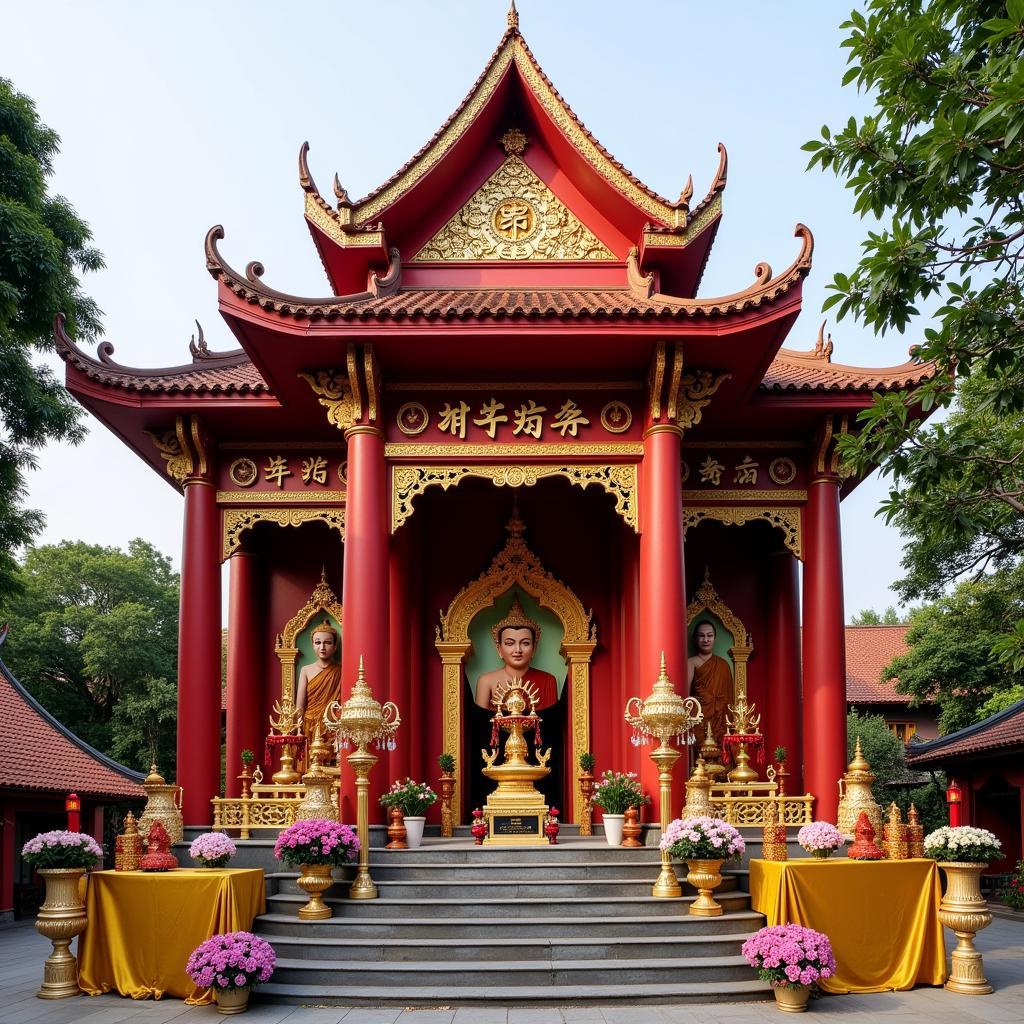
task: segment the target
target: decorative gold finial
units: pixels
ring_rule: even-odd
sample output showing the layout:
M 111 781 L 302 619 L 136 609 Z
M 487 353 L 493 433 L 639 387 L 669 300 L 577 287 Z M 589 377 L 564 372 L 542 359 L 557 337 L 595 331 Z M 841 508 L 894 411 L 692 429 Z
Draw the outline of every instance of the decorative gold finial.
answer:
M 668 681 L 667 669 L 665 652 L 662 650 L 660 657 L 660 663 L 659 682 L 664 681 Z
M 857 735 L 855 746 L 854 758 L 850 763 L 848 767 L 848 771 L 859 771 L 863 772 L 870 771 L 870 766 L 863 754 L 861 744 L 861 738 Z
M 159 773 L 155 762 L 151 764 L 150 773 L 145 780 L 144 785 L 165 785 L 165 779 Z
M 677 206 L 689 209 L 689 204 L 693 194 L 694 189 L 693 184 L 692 174 L 690 174 L 677 202 Z
M 512 155 L 521 156 L 525 150 L 528 142 L 528 137 L 521 129 L 515 128 L 509 128 L 502 136 L 500 141 L 508 156 Z
M 509 9 L 507 15 L 507 26 L 511 29 L 518 29 L 519 25 L 519 16 L 516 7 L 515 0 L 511 0 Z

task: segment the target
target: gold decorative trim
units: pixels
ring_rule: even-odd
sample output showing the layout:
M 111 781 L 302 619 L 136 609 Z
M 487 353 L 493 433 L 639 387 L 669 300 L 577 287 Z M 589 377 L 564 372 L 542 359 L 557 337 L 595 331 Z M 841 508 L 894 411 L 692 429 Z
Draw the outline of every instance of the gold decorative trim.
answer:
M 224 510 L 223 531 L 222 560 L 226 560 L 241 544 L 242 535 L 260 522 L 270 522 L 283 527 L 298 527 L 308 522 L 318 521 L 323 522 L 340 533 L 343 541 L 345 536 L 345 508 L 296 509 L 262 508 L 228 509 Z
M 472 647 L 469 631 L 473 619 L 514 586 L 518 586 L 555 615 L 563 626 L 563 636 L 560 652 L 569 665 L 572 764 L 578 764 L 579 755 L 589 750 L 590 689 L 589 676 L 590 660 L 596 645 L 596 629 L 590 615 L 570 588 L 546 570 L 523 538 L 525 527 L 517 511 L 508 524 L 509 539 L 484 572 L 456 595 L 437 626 L 435 644 L 442 661 L 443 684 L 442 701 L 442 749 L 452 752 L 460 764 L 462 711 L 464 702 L 463 664 Z M 573 820 L 578 821 L 582 810 L 578 788 L 573 786 Z M 452 807 L 461 809 L 458 780 Z
M 304 211 L 306 219 L 343 248 L 384 248 L 384 234 L 381 230 L 346 231 L 319 196 L 308 192 L 305 197 L 305 207 Z
M 180 483 L 184 482 L 192 473 L 193 464 L 191 456 L 187 448 L 182 446 L 178 428 L 172 430 L 164 431 L 145 431 L 150 437 L 165 463 L 165 470 L 169 476 Z M 178 416 L 177 423 L 181 422 L 182 417 Z
M 483 391 L 505 391 L 514 390 L 549 391 L 626 390 L 642 391 L 645 387 L 645 383 L 636 380 L 618 381 L 573 381 L 565 382 L 539 381 L 513 381 L 506 380 L 498 382 L 435 382 L 417 383 L 401 381 L 384 384 L 384 392 Z
M 285 625 L 276 638 L 275 651 L 281 663 L 281 697 L 283 703 L 289 703 L 294 707 L 296 697 L 295 686 L 295 671 L 299 653 L 296 640 L 313 619 L 326 613 L 331 615 L 339 625 L 343 625 L 343 607 L 326 581 L 326 573 L 322 570 L 321 578 L 306 603 Z
M 709 570 L 705 567 L 705 575 L 686 611 L 687 630 L 688 634 L 697 615 L 706 610 L 716 616 L 733 638 L 733 644 L 728 651 L 733 659 L 735 673 L 734 678 L 735 697 L 747 695 L 747 663 L 753 650 L 753 646 L 750 636 L 742 622 L 721 599 L 710 580 Z
M 325 369 L 311 373 L 301 372 L 297 375 L 306 382 L 318 397 L 319 403 L 328 410 L 327 421 L 343 431 L 353 425 L 359 417 L 358 406 L 347 377 L 342 375 L 341 371 L 333 369 Z
M 562 260 L 615 261 L 615 256 L 565 205 L 519 156 L 509 155 L 463 206 L 413 257 L 413 262 Z
M 797 472 L 797 468 L 795 462 L 791 459 L 787 457 L 778 457 L 771 461 L 768 472 L 771 480 L 777 484 L 784 486 L 790 483 L 796 478 Z
M 765 520 L 783 532 L 785 545 L 798 559 L 803 560 L 802 543 L 801 510 L 797 508 L 757 507 L 705 507 L 683 506 L 684 533 L 691 527 L 705 520 L 717 521 L 727 525 L 740 525 L 759 520 Z
M 807 502 L 807 491 L 803 489 L 787 489 L 769 490 L 765 489 L 737 490 L 725 490 L 710 489 L 706 490 L 687 490 L 683 492 L 683 498 L 685 502 L 698 501 L 770 501 Z
M 414 513 L 413 500 L 432 486 L 440 486 L 445 490 L 457 486 L 468 477 L 488 479 L 496 486 L 533 486 L 542 478 L 562 476 L 574 485 L 584 489 L 593 484 L 600 486 L 615 498 L 615 511 L 634 531 L 638 533 L 637 498 L 637 468 L 635 464 L 617 465 L 505 465 L 395 466 L 392 471 L 392 534 Z
M 300 491 L 217 491 L 216 500 L 219 504 L 232 504 L 243 503 L 250 504 L 262 502 L 277 504 L 344 503 L 348 497 L 346 491 L 336 490 L 310 490 Z
M 476 444 L 472 443 L 463 444 L 451 443 L 434 444 L 430 443 L 422 444 L 397 442 L 385 444 L 385 458 L 456 458 L 480 456 L 511 456 L 523 458 L 531 458 L 544 456 L 617 457 L 634 456 L 639 457 L 643 455 L 643 442 L 571 443 Z
M 400 431 L 407 436 L 412 437 L 417 436 L 425 431 L 429 425 L 430 419 L 428 410 L 420 402 L 410 401 L 402 404 L 395 415 L 396 423 Z M 410 412 L 421 416 L 421 421 L 418 427 L 408 427 L 404 421 Z
M 661 414 L 661 397 L 666 365 L 666 343 L 662 341 L 657 341 L 655 353 L 651 368 L 650 383 L 650 415 L 652 420 L 657 421 Z
M 731 378 L 732 374 L 726 373 L 715 375 L 712 371 L 699 370 L 683 375 L 681 383 L 684 398 L 679 404 L 677 418 L 680 426 L 687 430 L 695 426 L 701 421 L 703 410 L 708 404 L 723 382 Z

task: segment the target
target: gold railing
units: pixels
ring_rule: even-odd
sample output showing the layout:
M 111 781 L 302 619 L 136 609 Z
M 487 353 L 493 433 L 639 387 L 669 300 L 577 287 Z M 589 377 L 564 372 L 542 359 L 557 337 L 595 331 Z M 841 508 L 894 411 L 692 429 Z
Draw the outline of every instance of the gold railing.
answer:
M 252 794 L 246 797 L 228 798 L 214 797 L 211 801 L 213 808 L 213 831 L 239 830 L 239 839 L 250 840 L 252 831 L 258 829 L 268 829 L 281 830 L 296 822 L 296 813 L 305 795 L 306 787 L 301 784 L 291 785 L 257 784 L 252 786 Z M 337 808 L 337 786 L 332 790 L 332 801 Z M 332 774 L 337 775 L 337 769 L 326 769 Z
M 785 825 L 803 825 L 813 821 L 813 796 L 809 794 L 800 796 L 752 795 L 718 795 L 711 793 L 711 805 L 716 816 L 735 826 L 762 826 L 767 823 L 767 808 L 774 803 L 777 823 Z

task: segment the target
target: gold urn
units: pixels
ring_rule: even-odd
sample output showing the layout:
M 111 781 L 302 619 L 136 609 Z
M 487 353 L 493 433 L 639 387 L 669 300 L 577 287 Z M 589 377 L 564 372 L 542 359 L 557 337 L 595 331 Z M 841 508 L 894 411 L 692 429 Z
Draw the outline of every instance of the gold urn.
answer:
M 149 828 L 157 820 L 162 822 L 172 845 L 181 842 L 183 837 L 183 820 L 181 810 L 182 788 L 174 784 L 167 784 L 164 778 L 158 773 L 155 762 L 143 784 L 147 794 L 147 802 L 142 815 L 138 821 L 138 830 L 144 839 L 148 839 Z
M 874 798 L 871 786 L 876 778 L 862 752 L 860 736 L 856 741 L 854 758 L 850 763 L 847 771 L 839 781 L 840 797 L 837 816 L 837 825 L 840 831 L 848 840 L 853 838 L 855 826 L 861 812 L 865 812 L 875 831 L 875 835 L 882 836 L 883 825 L 881 809 Z

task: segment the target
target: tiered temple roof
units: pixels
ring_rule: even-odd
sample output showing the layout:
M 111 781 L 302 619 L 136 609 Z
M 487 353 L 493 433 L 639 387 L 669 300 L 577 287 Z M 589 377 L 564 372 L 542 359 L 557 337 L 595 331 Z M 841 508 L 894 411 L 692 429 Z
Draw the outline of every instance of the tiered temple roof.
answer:
M 955 759 L 994 756 L 1011 753 L 1015 751 L 1024 752 L 1024 700 L 1020 700 L 1005 710 L 966 728 L 909 749 L 907 756 L 908 765 L 914 768 L 937 767 Z

